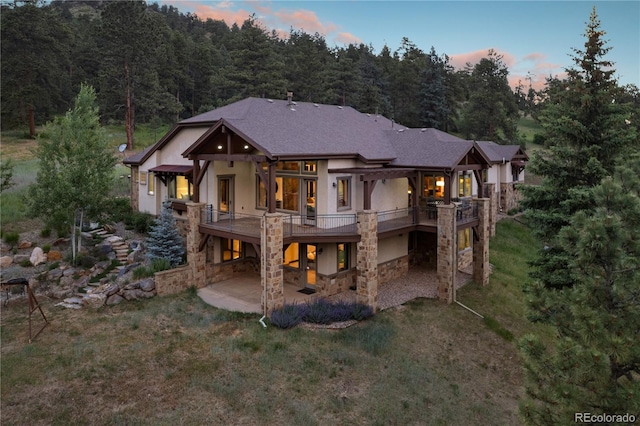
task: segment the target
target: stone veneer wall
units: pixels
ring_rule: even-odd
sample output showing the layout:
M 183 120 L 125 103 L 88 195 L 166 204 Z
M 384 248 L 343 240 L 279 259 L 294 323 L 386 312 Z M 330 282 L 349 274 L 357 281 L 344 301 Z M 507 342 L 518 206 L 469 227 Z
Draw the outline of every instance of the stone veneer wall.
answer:
M 202 208 L 206 205 L 203 203 L 186 202 L 187 210 L 186 241 L 187 263 L 192 269 L 192 275 L 193 285 L 197 288 L 201 288 L 207 285 L 207 274 L 206 276 L 207 267 L 206 263 L 207 257 L 207 250 L 199 251 L 200 240 L 205 237 L 199 231 L 199 227 L 201 220 L 201 214 Z
M 498 214 L 498 203 L 499 205 L 498 195 L 495 190 L 496 183 L 484 183 L 484 193 L 483 198 L 487 198 L 490 200 L 489 213 L 489 217 L 490 235 L 493 237 L 496 233 L 496 225 Z
M 317 282 L 316 286 L 318 294 L 323 297 L 331 296 L 346 291 L 355 285 L 357 280 L 357 272 L 355 268 L 350 270 L 331 275 L 327 275 L 317 274 L 316 278 Z
M 451 304 L 455 299 L 455 288 L 456 276 L 458 268 L 457 257 L 458 250 L 457 245 L 456 208 L 455 204 L 439 204 L 437 208 L 438 217 L 437 222 L 438 228 L 437 232 L 438 250 L 437 267 L 438 289 L 438 296 L 440 300 L 444 300 Z
M 477 200 L 478 206 L 478 212 L 479 224 L 477 228 L 476 236 L 473 240 L 473 280 L 478 284 L 484 286 L 488 285 L 490 272 L 489 257 L 490 222 L 489 219 L 490 199 L 483 198 Z
M 279 213 L 267 213 L 262 217 L 261 226 L 261 278 L 263 289 L 267 289 L 262 294 L 262 308 L 270 315 L 272 311 L 283 306 L 284 302 L 283 259 L 283 215 Z
M 193 280 L 192 269 L 190 265 L 188 265 L 155 273 L 154 277 L 156 290 L 158 295 L 161 296 L 175 294 L 181 292 L 194 285 Z
M 468 248 L 458 252 L 457 256 L 458 268 L 460 270 L 464 269 L 471 265 L 473 261 L 473 250 L 472 248 Z
M 208 262 L 212 267 L 211 275 L 208 275 L 208 282 L 209 284 L 233 278 L 234 274 L 241 273 L 250 272 L 259 274 L 260 270 L 259 259 L 250 257 L 251 258 L 246 258 L 227 263 L 219 263 L 213 264 L 213 262 Z
M 357 276 L 356 280 L 357 284 L 357 301 L 372 307 L 374 313 L 377 309 L 378 291 L 378 282 L 377 259 L 378 254 L 377 221 L 377 212 L 369 210 L 357 212 L 357 229 L 361 239 L 357 244 Z
M 409 269 L 409 257 L 408 255 L 379 264 L 378 265 L 378 284 L 380 285 L 401 277 L 407 273 Z
M 501 198 L 500 203 L 503 213 L 508 213 L 511 209 L 518 208 L 520 200 L 524 197 L 516 187 L 517 183 L 512 182 L 510 183 L 501 183 Z

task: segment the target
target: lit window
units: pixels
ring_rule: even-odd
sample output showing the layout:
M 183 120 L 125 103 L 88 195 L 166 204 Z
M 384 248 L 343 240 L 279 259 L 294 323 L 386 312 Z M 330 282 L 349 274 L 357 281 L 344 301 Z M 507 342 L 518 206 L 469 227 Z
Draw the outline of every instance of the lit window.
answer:
M 299 253 L 299 243 L 291 243 L 284 252 L 283 259 L 284 259 L 283 264 L 289 267 L 298 269 L 300 268 Z
M 308 173 L 313 174 L 317 173 L 317 162 L 315 161 L 305 161 L 304 164 L 304 173 Z
M 242 258 L 243 254 L 243 249 L 242 242 L 238 240 L 226 239 L 221 239 L 222 249 L 222 261 L 226 262 Z
M 147 185 L 147 172 L 145 171 L 140 171 L 139 176 L 139 184 L 142 185 Z
M 167 186 L 168 188 L 168 197 L 171 199 L 190 200 L 192 192 L 190 183 L 185 176 L 174 176 L 169 178 Z
M 471 233 L 471 228 L 467 228 L 462 230 L 458 231 L 458 251 L 461 251 L 467 249 L 471 247 L 471 239 L 470 241 Z
M 469 197 L 472 195 L 471 192 L 471 175 L 468 173 L 464 173 L 460 175 L 459 176 L 459 197 Z
M 425 176 L 423 180 L 424 191 L 423 192 L 423 196 L 429 198 L 444 198 L 445 181 L 443 176 Z
M 155 187 L 155 177 L 154 173 L 150 172 L 148 174 L 148 194 L 150 195 L 154 195 Z
M 337 244 L 337 268 L 338 272 L 345 271 L 349 269 L 349 245 L 344 243 L 339 243 L 341 244 Z
M 277 207 L 278 209 L 280 204 L 282 209 L 297 212 L 299 211 L 299 178 L 278 177 L 276 180 L 277 193 L 276 191 Z
M 337 204 L 338 210 L 343 210 L 351 208 L 351 187 L 350 189 L 351 181 L 350 177 L 337 178 Z

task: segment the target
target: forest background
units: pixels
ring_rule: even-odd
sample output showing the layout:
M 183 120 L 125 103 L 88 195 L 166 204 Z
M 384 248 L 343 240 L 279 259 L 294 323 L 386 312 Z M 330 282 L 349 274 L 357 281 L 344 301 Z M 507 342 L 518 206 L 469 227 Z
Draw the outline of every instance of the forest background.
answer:
M 385 45 L 377 54 L 369 44 L 351 44 L 345 47 L 330 47 L 321 33 L 309 34 L 293 28 L 285 39 L 263 28 L 252 15 L 240 26 L 181 12 L 176 7 L 141 1 L 52 1 L 30 0 L 2 4 L 2 70 L 1 116 L 2 130 L 23 129 L 33 138 L 37 126 L 68 110 L 82 82 L 95 87 L 103 124 L 125 124 L 128 148 L 132 149 L 136 124 L 149 124 L 154 129 L 250 96 L 283 99 L 292 91 L 295 100 L 351 106 L 362 112 L 382 114 L 408 127 L 434 127 L 469 139 L 490 140 L 506 143 L 523 143 L 516 128 L 520 117 L 534 114 L 544 95 L 534 90 L 529 81 L 520 82 L 514 92 L 507 82 L 509 71 L 499 54 L 489 50 L 486 58 L 461 70 L 454 70 L 446 53 L 419 47 L 406 37 L 395 52 Z M 638 88 L 630 87 L 627 93 L 638 102 Z

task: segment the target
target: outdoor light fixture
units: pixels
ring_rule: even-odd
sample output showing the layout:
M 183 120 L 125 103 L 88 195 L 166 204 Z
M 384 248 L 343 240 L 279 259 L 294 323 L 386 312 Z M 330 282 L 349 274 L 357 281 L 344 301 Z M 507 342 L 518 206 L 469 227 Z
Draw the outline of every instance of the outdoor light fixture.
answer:
M 218 150 L 222 150 L 223 148 L 223 146 L 222 145 L 218 145 L 217 148 Z
M 334 181 L 332 185 L 335 189 L 337 187 L 337 183 L 335 182 Z
M 244 145 L 244 149 L 247 150 L 249 149 L 249 145 Z

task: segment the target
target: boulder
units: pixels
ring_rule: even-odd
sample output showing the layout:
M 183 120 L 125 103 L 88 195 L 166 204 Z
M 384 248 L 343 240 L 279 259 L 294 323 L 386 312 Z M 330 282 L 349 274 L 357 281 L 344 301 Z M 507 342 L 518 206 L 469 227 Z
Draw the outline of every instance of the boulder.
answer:
M 106 300 L 105 304 L 108 305 L 115 305 L 120 303 L 124 301 L 125 299 L 121 296 L 117 294 L 115 294 L 113 295 L 108 297 Z
M 148 292 L 155 290 L 155 283 L 154 279 L 150 278 L 140 281 L 139 286 L 143 291 Z
M 109 284 L 109 285 L 105 287 L 104 293 L 108 296 L 111 296 L 116 294 L 120 289 L 120 287 L 116 284 Z
M 35 247 L 32 252 L 29 260 L 33 266 L 37 266 L 38 265 L 46 262 L 47 261 L 47 257 L 46 255 L 40 247 Z
M 32 247 L 33 245 L 34 244 L 30 241 L 26 240 L 22 241 L 21 241 L 18 246 L 18 249 L 27 249 Z
M 47 260 L 50 261 L 57 261 L 62 260 L 62 254 L 60 251 L 56 250 L 50 250 L 47 254 Z
M 47 279 L 52 281 L 56 281 L 62 277 L 63 273 L 63 272 L 61 269 L 57 268 L 48 272 L 47 277 Z
M 13 256 L 3 256 L 1 257 L 0 258 L 0 268 L 5 268 L 9 266 L 13 263 Z
M 87 306 L 95 309 L 104 306 L 107 298 L 106 294 L 100 293 L 96 293 L 92 294 L 87 294 L 83 299 L 83 303 Z

